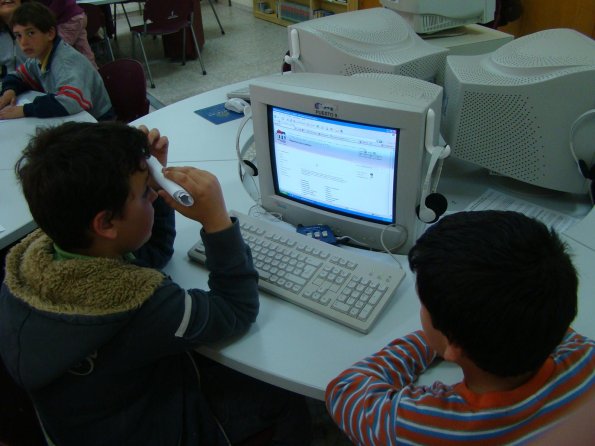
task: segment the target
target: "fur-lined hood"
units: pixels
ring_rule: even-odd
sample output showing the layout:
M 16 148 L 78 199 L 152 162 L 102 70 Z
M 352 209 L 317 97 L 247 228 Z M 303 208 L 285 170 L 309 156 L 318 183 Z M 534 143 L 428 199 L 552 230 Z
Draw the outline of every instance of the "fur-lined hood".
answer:
M 34 308 L 48 312 L 74 315 L 97 316 L 127 311 L 138 307 L 151 296 L 164 278 L 163 274 L 151 268 L 144 268 L 115 259 L 103 258 L 95 258 L 54 261 L 54 250 L 52 240 L 40 230 L 36 230 L 12 249 L 7 257 L 5 282 L 12 294 Z
M 119 333 L 136 313 L 135 309 L 146 303 L 164 281 L 165 276 L 157 270 L 141 267 L 121 260 L 102 258 L 89 258 L 66 260 L 54 260 L 54 249 L 52 240 L 40 230 L 36 230 L 12 249 L 7 257 L 5 282 L 0 292 L 0 310 L 10 311 L 11 319 L 3 321 L 2 331 L 7 347 L 2 353 L 7 364 L 14 366 L 21 365 L 22 369 L 12 369 L 13 376 L 19 376 L 21 385 L 31 391 L 43 387 L 68 371 L 78 373 L 90 365 L 98 349 Z M 22 352 L 18 349 L 14 345 L 22 346 Z

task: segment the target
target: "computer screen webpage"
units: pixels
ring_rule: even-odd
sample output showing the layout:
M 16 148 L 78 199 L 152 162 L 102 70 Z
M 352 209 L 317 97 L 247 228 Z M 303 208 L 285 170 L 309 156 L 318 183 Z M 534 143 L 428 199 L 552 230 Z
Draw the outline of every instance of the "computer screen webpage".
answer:
M 292 111 L 271 105 L 268 110 L 272 168 L 275 191 L 280 196 L 322 209 L 375 222 L 390 224 L 394 221 L 399 130 L 344 121 Z

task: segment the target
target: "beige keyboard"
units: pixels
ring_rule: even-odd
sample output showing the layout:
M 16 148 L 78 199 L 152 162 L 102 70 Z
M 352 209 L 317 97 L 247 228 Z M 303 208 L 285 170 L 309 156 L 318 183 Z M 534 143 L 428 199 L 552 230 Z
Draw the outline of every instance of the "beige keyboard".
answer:
M 405 274 L 396 263 L 386 263 L 350 250 L 319 241 L 280 226 L 268 221 L 233 211 L 230 213 L 239 219 L 242 234 L 246 242 L 251 248 L 255 266 L 259 274 L 259 289 L 307 309 L 322 316 L 366 334 L 378 318 L 394 293 Z M 188 252 L 189 258 L 203 264 L 206 259 L 203 245 L 200 240 Z

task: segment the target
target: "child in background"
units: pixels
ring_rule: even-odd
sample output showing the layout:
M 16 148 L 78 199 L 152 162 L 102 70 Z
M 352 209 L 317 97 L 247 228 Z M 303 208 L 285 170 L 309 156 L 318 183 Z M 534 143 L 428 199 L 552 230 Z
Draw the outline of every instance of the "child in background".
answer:
M 57 23 L 57 32 L 64 41 L 75 48 L 87 58 L 96 69 L 97 67 L 94 54 L 88 42 L 88 38 L 86 30 L 87 22 L 87 18 L 84 11 L 76 2 L 76 0 L 37 0 L 45 5 L 54 13 Z
M 72 115 L 85 110 L 99 120 L 113 119 L 115 115 L 107 92 L 101 77 L 85 57 L 66 43 L 57 35 L 55 18 L 49 9 L 40 3 L 34 1 L 24 3 L 14 11 L 11 21 L 12 30 L 23 52 L 28 58 L 26 63 L 19 66 L 16 73 L 8 75 L 3 81 L 0 96 L 0 119 L 11 119 L 31 116 L 41 118 Z M 35 98 L 32 103 L 16 106 L 16 96 L 30 89 L 47 93 Z
M 25 57 L 15 40 L 9 25 L 14 10 L 21 5 L 21 0 L 0 0 L 0 81 L 8 74 L 16 71 L 16 67 L 25 61 Z
M 143 131 L 118 123 L 69 123 L 39 131 L 16 164 L 16 171 L 34 219 L 40 228 L 11 249 L 7 259 L 6 276 L 0 292 L 0 354 L 9 373 L 30 395 L 47 436 L 58 446 L 141 445 L 216 446 L 239 442 L 269 427 L 274 428 L 274 445 L 309 445 L 309 417 L 304 398 L 248 377 L 194 354 L 195 347 L 231 339 L 245 332 L 255 320 L 259 309 L 258 278 L 249 249 L 241 237 L 238 220 L 229 218 L 218 180 L 209 172 L 188 167 L 167 168 L 163 175 L 184 187 L 194 198 L 194 206 L 181 206 L 164 191 L 155 192 L 145 159 L 151 154 L 163 165 L 167 163 L 168 141 L 157 130 Z M 206 247 L 210 290 L 184 289 L 159 270 L 172 256 L 175 234 L 174 209 L 203 226 L 195 226 Z
M 595 343 L 568 328 L 577 312 L 577 274 L 564 245 L 556 234 L 541 223 L 516 212 L 483 211 L 458 213 L 444 217 L 423 234 L 409 253 L 409 264 L 416 277 L 417 290 L 421 304 L 420 318 L 423 329 L 396 340 L 377 353 L 352 366 L 329 383 L 326 393 L 327 408 L 337 424 L 357 445 L 430 444 L 473 444 L 492 445 L 524 443 L 566 416 L 581 404 L 595 396 Z M 458 364 L 463 371 L 464 381 L 453 386 L 437 382 L 430 386 L 415 385 L 415 380 L 440 357 Z

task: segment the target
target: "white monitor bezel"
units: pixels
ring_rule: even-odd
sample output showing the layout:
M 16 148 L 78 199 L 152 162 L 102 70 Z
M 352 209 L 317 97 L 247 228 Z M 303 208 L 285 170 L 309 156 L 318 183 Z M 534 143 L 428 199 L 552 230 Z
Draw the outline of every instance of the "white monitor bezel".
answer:
M 272 76 L 255 80 L 250 86 L 251 105 L 254 124 L 254 136 L 259 177 L 261 204 L 267 211 L 281 214 L 284 220 L 294 225 L 301 224 L 305 225 L 326 224 L 341 235 L 347 235 L 375 249 L 383 249 L 379 234 L 386 225 L 337 214 L 308 206 L 275 194 L 271 164 L 268 125 L 268 106 L 275 106 L 310 114 L 316 114 L 315 104 L 323 102 L 335 111 L 337 119 L 400 129 L 395 203 L 396 227 L 388 227 L 382 237 L 387 248 L 398 246 L 397 252 L 407 252 L 423 226 L 417 217 L 415 209 L 419 202 L 422 178 L 427 160 L 424 146 L 425 118 L 429 106 L 421 101 L 390 98 L 389 91 L 383 91 L 384 83 L 376 80 L 310 73 L 301 73 L 287 76 Z M 441 96 L 432 106 L 439 110 Z M 436 127 L 434 140 L 438 141 L 438 131 Z

